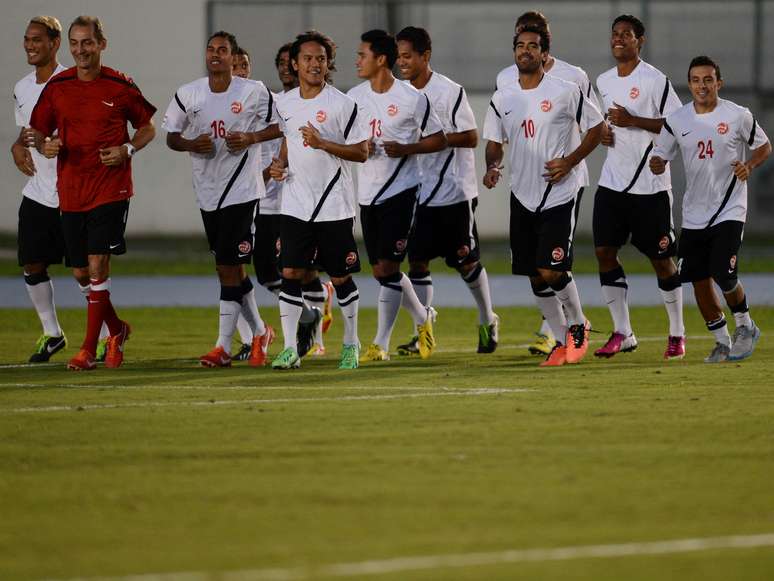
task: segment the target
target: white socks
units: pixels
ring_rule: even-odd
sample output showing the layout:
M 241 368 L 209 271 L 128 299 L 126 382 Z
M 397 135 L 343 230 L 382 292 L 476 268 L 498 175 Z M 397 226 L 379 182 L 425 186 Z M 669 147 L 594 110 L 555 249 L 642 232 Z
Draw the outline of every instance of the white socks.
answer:
M 54 291 L 52 282 L 47 274 L 27 275 L 25 272 L 25 279 L 27 291 L 41 322 L 44 334 L 53 337 L 59 337 L 64 334 L 58 322 L 54 300 Z

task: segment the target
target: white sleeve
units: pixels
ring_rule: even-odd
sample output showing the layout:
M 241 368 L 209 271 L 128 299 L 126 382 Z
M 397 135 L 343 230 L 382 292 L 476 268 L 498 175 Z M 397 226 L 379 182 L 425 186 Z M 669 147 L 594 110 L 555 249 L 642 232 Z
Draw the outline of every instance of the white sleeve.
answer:
M 660 118 L 665 118 L 673 113 L 682 107 L 682 105 L 671 83 L 667 77 L 664 76 L 656 81 L 652 93 L 653 97 L 656 101 L 654 103 L 659 113 Z
M 263 83 L 260 83 L 258 91 L 258 102 L 257 115 L 263 125 L 268 126 L 278 123 L 278 114 L 276 108 L 276 101 L 273 95 Z
M 427 136 L 443 131 L 443 128 L 439 118 L 432 108 L 428 97 L 423 94 L 419 94 L 417 98 L 414 117 L 420 127 L 421 138 Z
M 498 143 L 507 143 L 508 139 L 505 133 L 505 128 L 502 122 L 501 114 L 498 108 L 500 101 L 497 91 L 493 96 L 488 107 L 484 125 L 483 134 L 484 139 Z
M 769 141 L 767 136 L 763 130 L 758 124 L 751 112 L 747 109 L 745 109 L 742 115 L 742 119 L 740 126 L 741 138 L 747 143 L 748 147 L 752 150 L 756 149 L 763 145 Z
M 464 89 L 461 86 L 451 109 L 451 121 L 456 132 L 463 132 L 477 129 L 475 118 Z
M 678 143 L 674 134 L 674 131 L 670 125 L 668 119 L 665 119 L 665 121 L 660 132 L 656 138 L 652 154 L 652 157 L 659 157 L 666 161 L 672 161 L 676 156 L 678 148 Z
M 581 88 L 585 96 L 589 102 L 593 104 L 601 114 L 602 107 L 597 95 L 585 71 L 581 70 L 582 75 Z
M 185 129 L 188 123 L 188 114 L 191 104 L 185 92 L 178 90 L 171 101 L 166 111 L 161 127 L 169 133 L 180 133 Z
M 570 102 L 570 114 L 574 115 L 575 120 L 580 129 L 583 134 L 591 128 L 596 126 L 602 122 L 603 118 L 597 107 L 586 98 L 582 89 L 573 92 Z
M 340 116 L 343 133 L 345 141 L 345 145 L 357 144 L 367 140 L 370 134 L 368 128 L 366 117 L 361 109 L 353 100 L 349 106 L 342 107 Z
M 18 127 L 25 127 L 25 120 L 21 111 L 16 93 L 16 89 L 13 94 L 14 100 L 15 122 Z

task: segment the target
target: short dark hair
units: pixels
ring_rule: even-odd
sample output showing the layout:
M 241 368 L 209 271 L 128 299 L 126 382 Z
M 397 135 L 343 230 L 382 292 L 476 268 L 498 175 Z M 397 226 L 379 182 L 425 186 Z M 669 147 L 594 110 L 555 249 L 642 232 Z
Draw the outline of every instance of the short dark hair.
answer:
M 722 80 L 721 73 L 719 66 L 709 57 L 704 55 L 693 57 L 690 63 L 688 70 L 688 78 L 690 82 L 690 72 L 692 68 L 702 66 L 710 66 L 714 68 L 716 75 L 717 80 Z
M 531 33 L 538 34 L 540 38 L 540 46 L 541 52 L 546 53 L 550 52 L 550 37 L 547 31 L 541 27 L 533 25 L 524 25 L 518 29 L 517 33 L 513 36 L 513 48 L 515 51 L 519 36 L 523 33 Z
M 290 53 L 291 47 L 293 43 L 288 42 L 282 45 L 278 50 L 275 56 L 274 62 L 275 64 L 275 68 L 279 68 L 280 58 L 283 53 Z
M 336 49 L 336 45 L 330 37 L 316 30 L 310 30 L 298 35 L 290 46 L 289 53 L 291 61 L 298 61 L 298 56 L 300 52 L 300 47 L 307 42 L 314 42 L 322 46 L 325 50 L 328 63 L 327 67 L 329 72 L 324 81 L 332 83 L 331 73 L 336 71 L 335 65 Z M 298 74 L 291 65 L 290 71 L 297 78 Z M 280 48 L 277 57 L 282 52 Z
M 243 56 L 247 57 L 248 60 L 250 60 L 250 55 L 248 51 L 241 46 L 238 46 L 234 54 L 238 56 Z
M 223 30 L 219 30 L 211 35 L 206 42 L 209 46 L 210 41 L 216 38 L 225 38 L 229 42 L 230 46 L 231 53 L 235 55 L 238 54 L 239 48 L 236 37 L 232 34 Z
M 361 41 L 365 43 L 369 43 L 371 51 L 375 56 L 385 56 L 387 61 L 388 68 L 392 69 L 397 59 L 397 45 L 394 37 L 383 30 L 375 29 L 366 32 L 361 35 Z
M 641 20 L 634 16 L 629 14 L 624 14 L 619 16 L 614 20 L 611 28 L 616 26 L 615 25 L 620 22 L 625 22 L 630 24 L 634 32 L 636 38 L 641 38 L 645 33 L 645 27 Z
M 423 28 L 409 26 L 402 29 L 395 37 L 395 41 L 405 41 L 411 43 L 413 50 L 418 53 L 421 54 L 432 50 L 432 46 L 431 39 L 428 32 Z
M 546 16 L 542 13 L 538 11 L 527 11 L 519 16 L 516 21 L 514 28 L 515 30 L 525 25 L 532 24 L 549 30 L 549 22 Z
M 68 30 L 68 38 L 71 31 L 74 26 L 91 27 L 94 33 L 94 36 L 98 42 L 104 42 L 106 39 L 104 32 L 104 28 L 100 19 L 97 17 L 85 15 L 81 15 L 72 21 Z

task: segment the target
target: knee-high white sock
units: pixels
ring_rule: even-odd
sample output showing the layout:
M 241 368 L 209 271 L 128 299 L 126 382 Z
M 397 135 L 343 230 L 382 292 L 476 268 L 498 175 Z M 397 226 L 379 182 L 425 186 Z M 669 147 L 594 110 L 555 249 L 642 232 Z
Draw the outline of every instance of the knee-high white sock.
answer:
M 341 310 L 344 324 L 344 332 L 343 343 L 346 345 L 359 345 L 358 327 L 359 293 L 358 288 L 350 277 L 344 284 L 335 287 L 337 297 L 337 301 Z
M 563 277 L 551 287 L 564 310 L 569 325 L 584 324 L 586 320 L 581 304 L 575 281 L 570 277 L 569 273 L 564 273 Z
M 380 288 L 378 300 L 378 319 L 377 332 L 373 342 L 389 352 L 389 345 L 392 332 L 396 321 L 403 297 L 403 289 L 400 282 L 401 272 L 397 274 L 379 279 L 380 284 Z
M 434 291 L 431 273 L 428 271 L 423 273 L 415 272 L 410 272 L 408 276 L 410 281 L 419 300 L 426 308 L 432 306 Z
M 301 316 L 303 301 L 300 281 L 283 278 L 282 289 L 279 296 L 279 306 L 281 323 L 284 339 L 284 348 L 291 348 L 296 349 L 296 335 L 299 321 Z
M 423 324 L 426 320 L 428 315 L 428 311 L 419 299 L 409 279 L 401 272 L 399 272 L 400 278 L 399 282 L 402 289 L 402 305 L 410 314 L 415 325 Z
M 52 282 L 46 272 L 43 273 L 30 275 L 26 273 L 24 275 L 27 291 L 40 320 L 42 325 L 44 334 L 53 337 L 60 337 L 63 333 L 58 321 L 54 299 L 54 291 Z
M 537 304 L 544 318 L 545 325 L 548 326 L 553 337 L 559 344 L 564 344 L 568 328 L 568 324 L 561 304 L 552 290 L 546 285 L 537 289 L 533 287 L 533 292 L 535 296 Z
M 614 331 L 627 337 L 633 333 L 631 325 L 627 300 L 628 294 L 628 285 L 625 273 L 622 267 L 620 266 L 611 271 L 599 274 L 602 293 L 611 315 L 613 321 Z
M 669 332 L 670 336 L 681 337 L 685 335 L 685 330 L 683 316 L 683 298 L 681 282 L 678 274 L 675 274 L 667 279 L 658 279 L 658 284 L 669 319 Z
M 218 340 L 217 338 L 216 347 L 222 347 L 226 353 L 231 353 L 231 346 L 233 335 L 236 329 L 238 317 L 242 307 L 242 292 L 240 286 L 221 286 L 220 300 L 219 327 Z
M 252 337 L 257 336 L 262 336 L 266 331 L 265 325 L 260 315 L 255 297 L 254 287 L 248 276 L 242 283 L 242 307 L 239 320 L 244 319 L 250 328 Z M 243 342 L 248 343 L 248 341 Z
M 492 304 L 487 271 L 480 263 L 467 275 L 461 275 L 474 298 L 479 311 L 479 323 L 483 325 L 488 325 L 493 323 L 494 319 L 494 312 L 492 308 Z
M 237 321 L 237 330 L 240 337 L 241 343 L 246 344 L 251 344 L 253 337 L 253 333 L 251 325 L 247 322 L 241 312 Z

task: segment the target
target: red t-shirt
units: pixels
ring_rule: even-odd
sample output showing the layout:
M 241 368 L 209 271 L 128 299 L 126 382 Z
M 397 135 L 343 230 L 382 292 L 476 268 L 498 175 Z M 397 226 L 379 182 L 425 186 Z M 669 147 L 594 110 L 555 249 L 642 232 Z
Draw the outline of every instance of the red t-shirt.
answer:
M 32 113 L 30 126 L 49 137 L 56 130 L 62 143 L 57 162 L 57 186 L 61 210 L 69 212 L 86 211 L 101 205 L 129 198 L 133 193 L 130 159 L 121 166 L 109 167 L 101 163 L 99 153 L 100 148 L 122 145 L 129 141 L 127 121 L 136 129 L 148 124 L 156 110 L 144 97 L 133 81 L 118 71 L 102 66 L 100 75 L 93 81 L 78 81 L 75 66 L 53 77 L 45 87 Z

